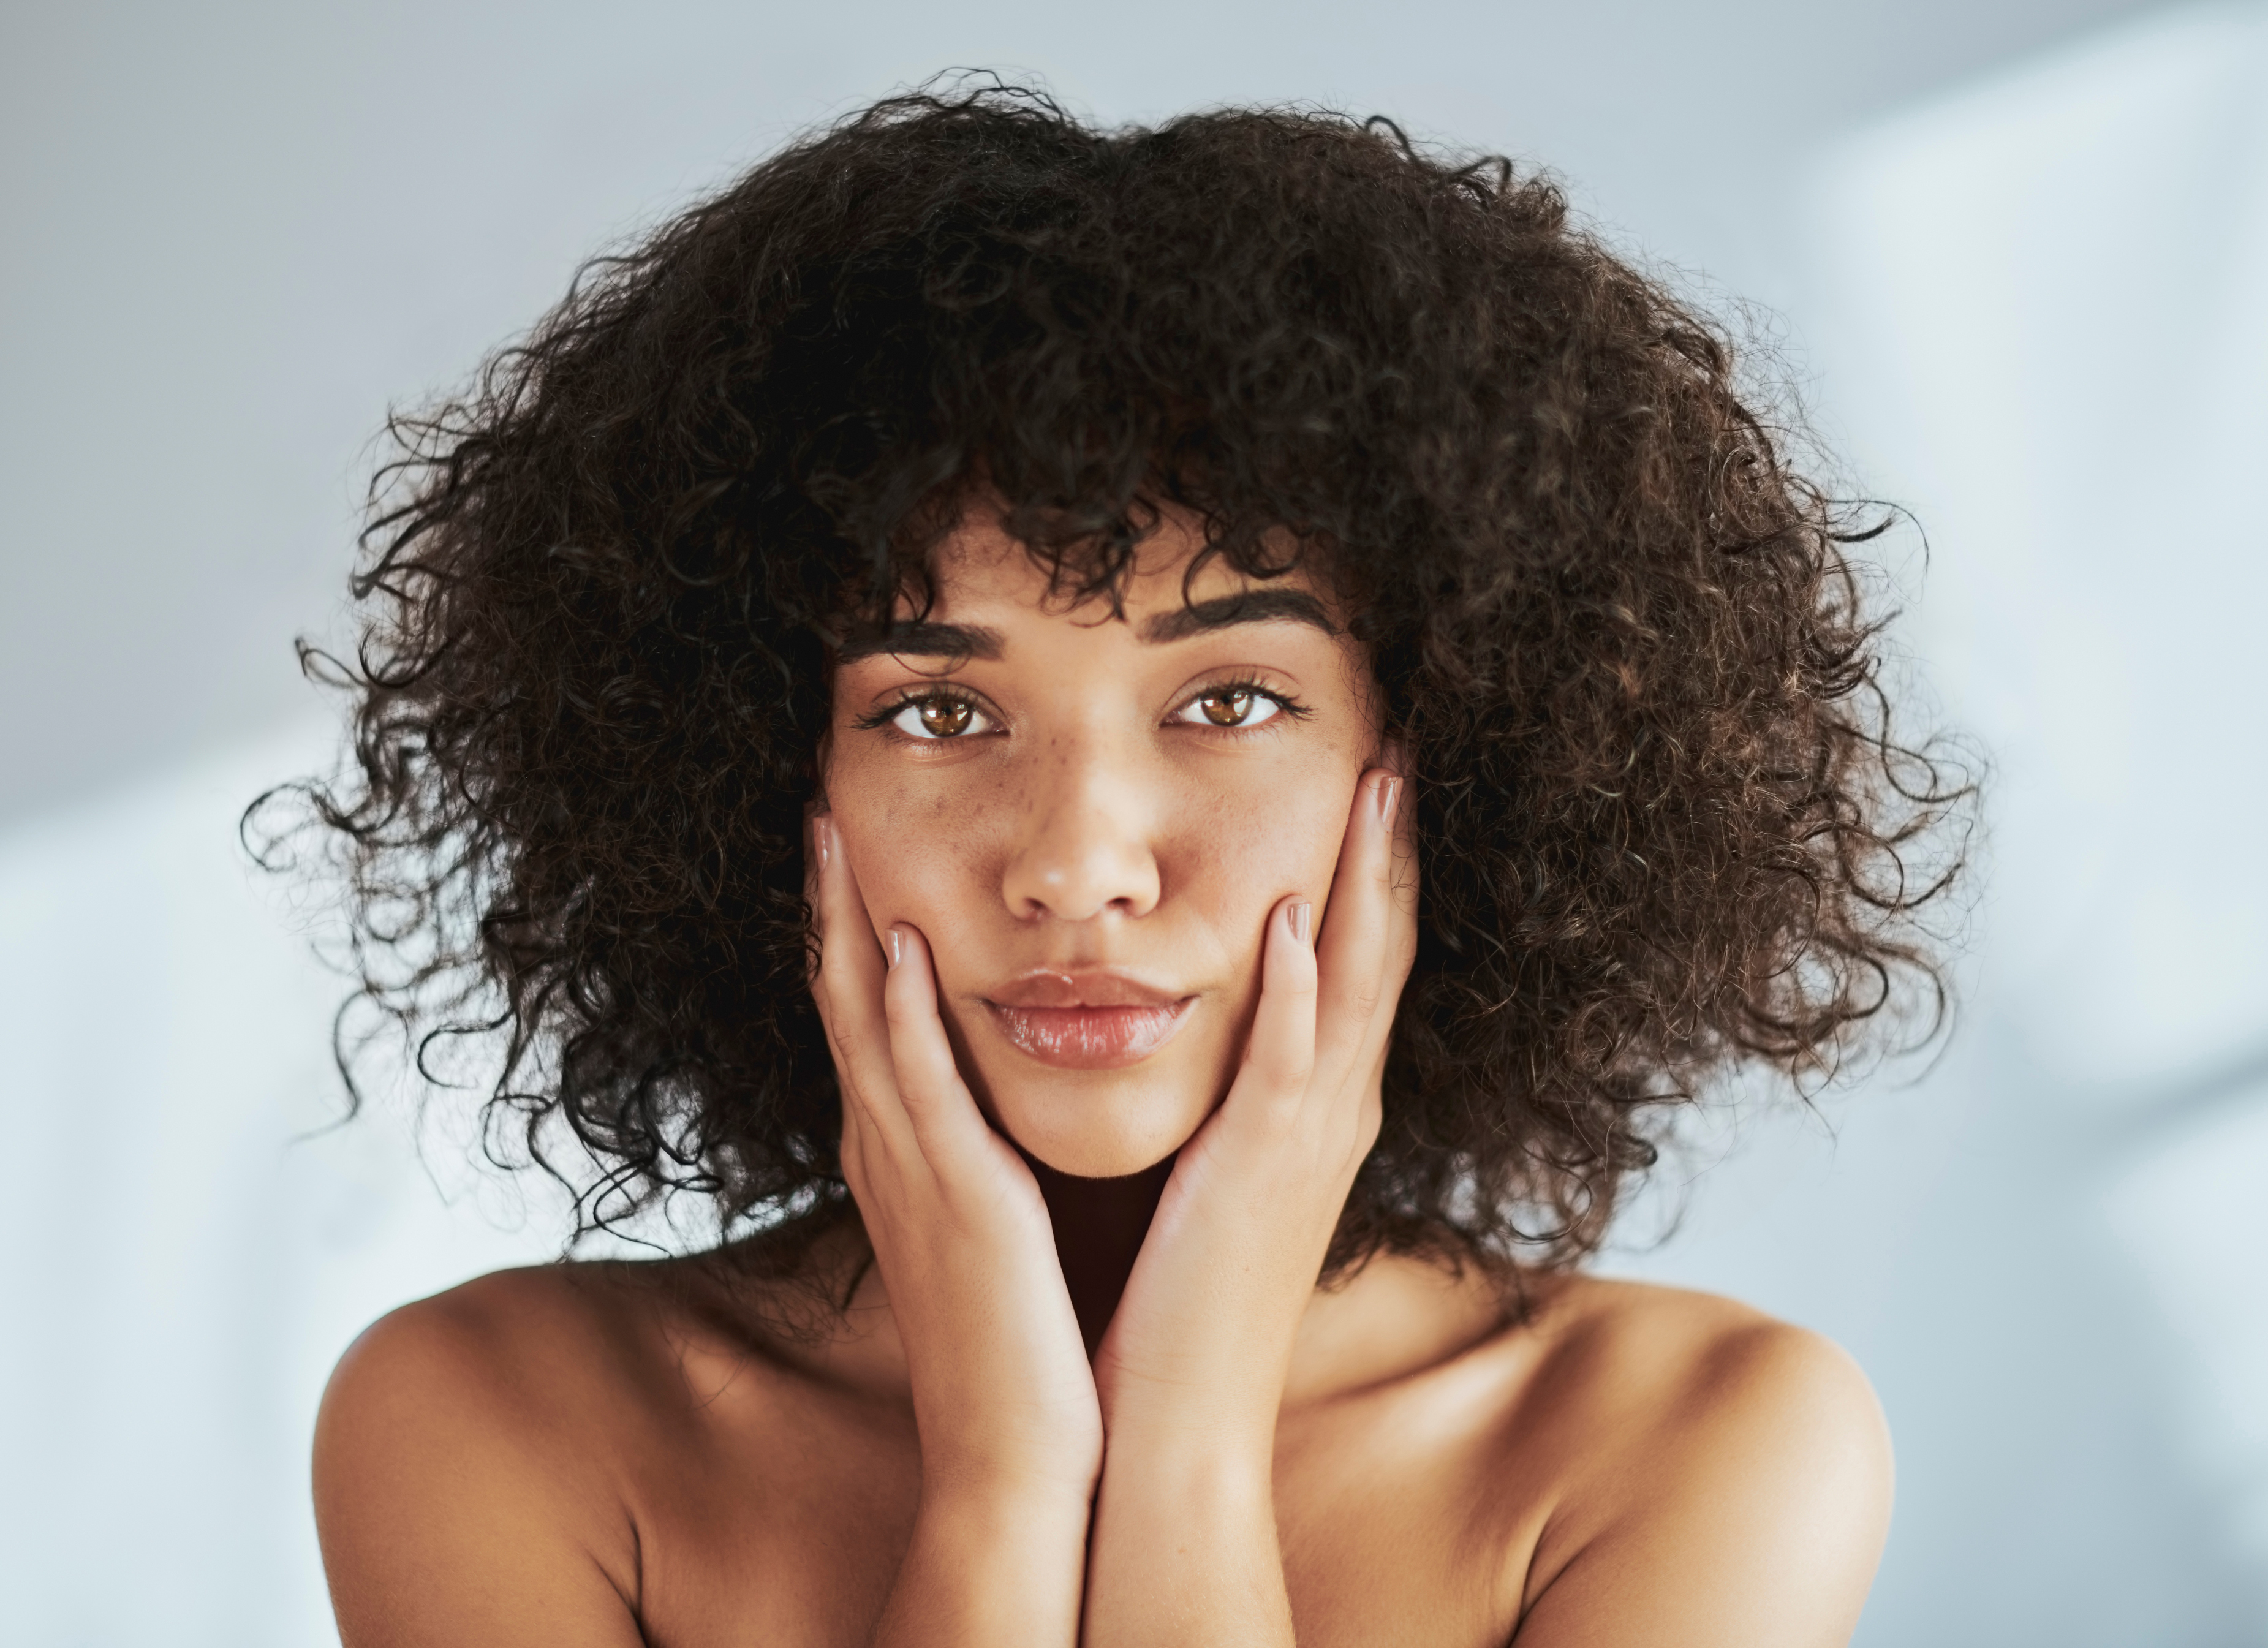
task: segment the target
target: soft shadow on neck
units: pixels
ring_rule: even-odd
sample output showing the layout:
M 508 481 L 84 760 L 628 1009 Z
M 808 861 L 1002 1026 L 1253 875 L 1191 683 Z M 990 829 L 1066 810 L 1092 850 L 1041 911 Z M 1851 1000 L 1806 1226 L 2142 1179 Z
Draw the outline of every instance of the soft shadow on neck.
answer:
M 1174 1165 L 1173 1156 L 1138 1173 L 1114 1179 L 1086 1179 L 1063 1173 L 1025 1153 L 1048 1207 L 1064 1279 L 1091 1360 L 1094 1356 L 1125 1286 Z

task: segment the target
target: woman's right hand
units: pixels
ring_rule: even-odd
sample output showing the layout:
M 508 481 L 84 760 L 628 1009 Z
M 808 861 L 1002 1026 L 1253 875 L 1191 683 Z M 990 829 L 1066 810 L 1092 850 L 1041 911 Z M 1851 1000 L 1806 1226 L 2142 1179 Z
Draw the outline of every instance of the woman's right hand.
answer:
M 878 938 L 830 818 L 821 814 L 812 825 L 821 959 L 812 988 L 829 1036 L 843 1098 L 842 1170 L 864 1220 L 906 1355 L 921 1449 L 924 1514 L 968 1512 L 980 1523 L 1076 1512 L 1079 1542 L 1103 1457 L 1103 1427 L 1096 1388 L 1038 1184 L 1024 1161 L 984 1118 L 958 1070 L 939 1012 L 934 970 L 924 936 L 902 923 Z

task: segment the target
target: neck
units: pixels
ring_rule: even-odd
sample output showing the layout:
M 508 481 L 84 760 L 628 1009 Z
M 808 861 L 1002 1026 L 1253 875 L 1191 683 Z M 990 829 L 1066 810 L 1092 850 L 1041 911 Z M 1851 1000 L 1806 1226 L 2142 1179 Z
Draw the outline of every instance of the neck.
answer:
M 1035 1176 L 1049 1211 L 1064 1276 L 1090 1358 L 1094 1356 L 1128 1280 L 1174 1164 L 1172 1157 L 1138 1173 L 1115 1179 L 1083 1179 L 1063 1173 L 1027 1155 L 1026 1159 Z

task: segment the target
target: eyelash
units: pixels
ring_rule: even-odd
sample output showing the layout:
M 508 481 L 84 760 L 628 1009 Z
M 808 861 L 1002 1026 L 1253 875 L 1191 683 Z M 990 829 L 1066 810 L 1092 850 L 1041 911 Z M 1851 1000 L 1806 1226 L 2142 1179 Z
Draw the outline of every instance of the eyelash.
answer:
M 906 694 L 854 723 L 858 731 L 887 730 L 907 708 L 929 703 L 964 704 L 973 712 L 990 717 L 983 704 L 970 694 L 941 687 Z M 1174 707 L 1174 717 L 1205 697 L 1243 693 L 1274 703 L 1285 716 L 1299 721 L 1311 717 L 1313 709 L 1285 693 L 1248 678 L 1237 678 L 1208 684 Z M 1204 730 L 1227 735 L 1260 732 L 1262 727 L 1230 727 L 1209 726 Z M 898 737 L 913 743 L 939 743 L 961 741 L 957 739 L 921 739 L 897 732 Z
M 1175 717 L 1206 697 L 1246 694 L 1274 703 L 1285 717 L 1302 721 L 1313 714 L 1311 708 L 1279 689 L 1271 688 L 1251 678 L 1235 678 L 1207 684 L 1177 705 L 1172 714 Z M 1205 730 L 1225 734 L 1234 734 L 1261 732 L 1262 726 L 1209 727 Z
M 983 704 L 971 695 L 945 688 L 934 688 L 905 694 L 854 724 L 860 732 L 887 729 L 909 707 L 934 703 L 965 705 L 976 714 L 986 714 Z M 908 739 L 916 742 L 949 742 L 956 739 Z

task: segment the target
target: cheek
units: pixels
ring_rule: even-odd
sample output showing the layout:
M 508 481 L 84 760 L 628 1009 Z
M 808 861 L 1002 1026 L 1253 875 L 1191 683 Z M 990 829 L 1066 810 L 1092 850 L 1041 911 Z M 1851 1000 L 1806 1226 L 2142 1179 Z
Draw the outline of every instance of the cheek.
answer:
M 1001 801 L 983 782 L 950 782 L 959 775 L 927 774 L 927 782 L 911 783 L 892 764 L 862 762 L 854 758 L 830 764 L 827 785 L 828 803 L 877 933 L 897 920 L 919 927 L 938 949 L 983 892 L 982 869 L 993 857 L 983 838 L 988 822 L 999 815 Z
M 1268 912 L 1287 894 L 1304 894 L 1322 909 L 1334 874 L 1359 770 L 1350 763 L 1344 773 L 1333 769 L 1327 776 L 1309 772 L 1294 780 L 1233 788 L 1208 797 L 1188 813 L 1194 827 L 1180 834 L 1176 853 L 1189 894 L 1202 908 L 1222 947 L 1241 970 L 1256 967 Z

